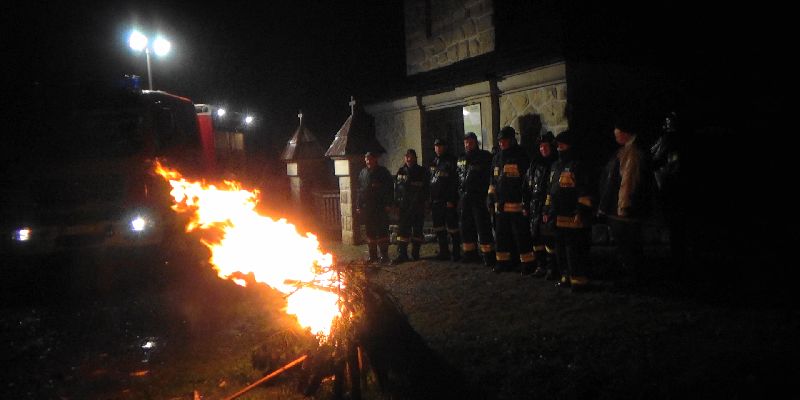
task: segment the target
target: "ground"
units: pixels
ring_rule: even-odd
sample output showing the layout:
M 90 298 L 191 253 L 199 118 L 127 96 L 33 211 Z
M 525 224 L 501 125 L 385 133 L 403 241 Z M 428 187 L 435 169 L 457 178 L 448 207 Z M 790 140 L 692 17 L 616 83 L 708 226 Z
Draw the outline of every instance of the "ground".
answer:
M 402 306 L 411 323 L 433 349 L 464 374 L 480 391 L 480 398 L 689 398 L 693 397 L 758 398 L 776 394 L 799 374 L 793 364 L 798 354 L 794 341 L 798 326 L 798 312 L 776 301 L 764 301 L 757 290 L 737 286 L 715 287 L 714 282 L 691 285 L 684 281 L 667 279 L 669 268 L 661 248 L 648 248 L 650 279 L 639 286 L 619 285 L 625 278 L 613 272 L 613 248 L 598 246 L 593 249 L 593 262 L 596 272 L 592 290 L 585 293 L 574 293 L 555 287 L 552 282 L 511 273 L 495 274 L 483 266 L 425 260 L 384 268 L 374 274 L 373 282 L 389 289 Z
M 669 270 L 661 248 L 648 249 L 652 274 L 649 283 L 634 287 L 619 285 L 624 278 L 613 272 L 611 249 L 601 246 L 593 249 L 594 289 L 580 294 L 557 288 L 551 282 L 511 273 L 495 274 L 481 265 L 434 261 L 433 244 L 423 246 L 423 260 L 398 265 L 369 268 L 369 284 L 386 288 L 431 350 L 462 375 L 476 398 L 676 398 L 699 397 L 750 398 L 771 397 L 798 379 L 796 333 L 800 319 L 795 308 L 739 286 L 715 287 L 713 279 L 700 286 L 669 279 L 662 273 Z M 114 257 L 96 252 L 35 259 L 5 258 L 2 271 L 3 299 L 0 317 L 3 365 L 0 392 L 1 398 L 191 399 L 195 391 L 205 399 L 224 398 L 258 379 L 265 371 L 255 369 L 251 360 L 255 350 L 271 338 L 295 335 L 294 322 L 280 311 L 282 297 L 265 288 L 243 288 L 217 278 L 202 261 L 203 253 L 191 250 L 178 261 L 155 251 Z M 242 396 L 249 399 L 301 398 L 290 376 Z M 341 264 L 364 257 L 366 247 L 324 243 Z M 399 398 L 368 390 L 366 398 Z M 287 362 L 300 354 L 281 354 L 280 362 Z M 321 390 L 316 398 L 330 397 L 330 391 Z

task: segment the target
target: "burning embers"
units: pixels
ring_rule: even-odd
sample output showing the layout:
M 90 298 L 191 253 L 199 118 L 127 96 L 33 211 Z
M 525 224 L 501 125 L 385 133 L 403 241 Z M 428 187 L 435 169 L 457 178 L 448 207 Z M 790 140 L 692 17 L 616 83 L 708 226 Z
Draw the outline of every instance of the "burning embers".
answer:
M 168 169 L 156 162 L 156 173 L 168 180 L 172 188 L 170 193 L 174 200 L 173 210 L 180 213 L 192 213 L 190 221 L 186 228 L 187 232 L 199 230 L 204 244 L 212 251 L 210 261 L 220 278 L 232 280 L 243 287 L 247 283 L 240 277 L 252 274 L 255 281 L 266 284 L 287 295 L 287 313 L 296 315 L 300 325 L 319 335 L 328 337 L 334 319 L 340 315 L 338 293 L 343 285 L 332 268 L 332 255 L 321 251 L 317 238 L 312 234 L 300 235 L 294 225 L 287 223 L 286 219 L 275 220 L 259 214 L 255 209 L 259 199 L 259 192 L 242 189 L 238 182 L 226 181 L 219 186 L 198 182 L 186 181 L 178 171 Z

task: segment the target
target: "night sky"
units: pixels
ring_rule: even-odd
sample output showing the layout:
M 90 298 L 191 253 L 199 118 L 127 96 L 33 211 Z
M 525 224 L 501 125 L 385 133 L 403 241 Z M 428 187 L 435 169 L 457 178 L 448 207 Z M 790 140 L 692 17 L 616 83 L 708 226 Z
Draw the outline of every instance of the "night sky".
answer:
M 302 108 L 306 123 L 321 138 L 330 139 L 349 113 L 348 97 L 375 98 L 380 90 L 386 90 L 404 77 L 404 60 L 402 2 L 302 1 L 280 3 L 220 2 L 216 5 L 206 2 L 42 2 L 13 6 L 8 15 L 12 41 L 6 36 L 15 73 L 11 80 L 12 85 L 55 84 L 95 80 L 112 81 L 126 74 L 141 75 L 143 89 L 147 84 L 145 56 L 128 48 L 127 37 L 132 27 L 137 27 L 144 33 L 159 32 L 172 42 L 173 50 L 165 59 L 152 56 L 153 88 L 188 97 L 195 102 L 223 105 L 232 111 L 253 113 L 258 118 L 257 137 L 248 142 L 257 146 L 275 147 L 275 140 L 284 144 L 297 125 L 297 111 Z
M 222 105 L 233 111 L 251 112 L 258 118 L 257 133 L 249 138 L 254 150 L 281 148 L 297 125 L 297 110 L 303 109 L 306 123 L 324 142 L 330 139 L 349 113 L 348 101 L 351 94 L 364 101 L 389 99 L 406 83 L 402 1 L 299 1 L 277 3 L 223 2 L 90 1 L 53 2 L 35 1 L 4 7 L 2 39 L 6 65 L 13 72 L 4 74 L 12 91 L 33 85 L 99 80 L 112 81 L 126 74 L 140 75 L 145 88 L 147 80 L 145 57 L 130 50 L 126 39 L 133 26 L 148 34 L 159 32 L 172 41 L 173 51 L 165 58 L 152 61 L 155 88 L 184 96 L 196 102 Z M 788 14 L 764 7 L 702 5 L 672 1 L 655 4 L 578 2 L 555 3 L 562 14 L 567 65 L 621 63 L 638 70 L 665 71 L 681 89 L 675 91 L 694 113 L 714 125 L 743 126 L 747 129 L 777 129 L 786 80 L 794 75 L 789 64 L 783 62 L 789 29 Z M 546 1 L 505 0 L 507 15 L 498 11 L 496 24 L 504 25 L 513 18 L 520 33 L 528 26 L 536 33 L 538 4 Z

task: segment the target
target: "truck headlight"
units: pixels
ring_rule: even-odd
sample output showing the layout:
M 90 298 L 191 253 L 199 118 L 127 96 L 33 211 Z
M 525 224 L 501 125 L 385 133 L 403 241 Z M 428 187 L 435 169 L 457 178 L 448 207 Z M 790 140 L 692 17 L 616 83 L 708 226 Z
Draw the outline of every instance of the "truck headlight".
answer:
M 13 240 L 21 242 L 29 241 L 31 237 L 32 233 L 31 229 L 27 227 L 23 227 L 14 231 L 13 236 Z
M 147 228 L 148 222 L 144 217 L 140 216 L 136 216 L 131 219 L 130 224 L 130 226 L 129 224 L 131 230 L 135 232 L 142 232 Z

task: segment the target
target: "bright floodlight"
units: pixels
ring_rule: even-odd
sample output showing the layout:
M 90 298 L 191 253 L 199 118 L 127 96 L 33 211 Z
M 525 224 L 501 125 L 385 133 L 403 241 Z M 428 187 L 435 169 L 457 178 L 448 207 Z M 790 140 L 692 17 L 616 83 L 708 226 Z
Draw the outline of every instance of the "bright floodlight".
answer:
M 157 37 L 153 45 L 153 48 L 157 56 L 164 56 L 170 51 L 171 47 L 171 43 L 167 40 L 161 37 Z
M 252 123 L 252 122 L 254 118 L 251 116 L 247 116 L 245 119 L 245 123 L 248 124 Z
M 217 116 L 219 117 L 223 117 L 225 115 L 226 111 L 225 109 L 221 108 L 220 107 L 217 111 Z
M 144 231 L 145 228 L 147 223 L 145 219 L 140 216 L 136 216 L 131 222 L 131 229 L 136 232 L 139 232 Z
M 147 37 L 138 31 L 134 30 L 129 37 L 129 45 L 133 50 L 140 51 L 144 49 L 147 45 L 148 41 Z

